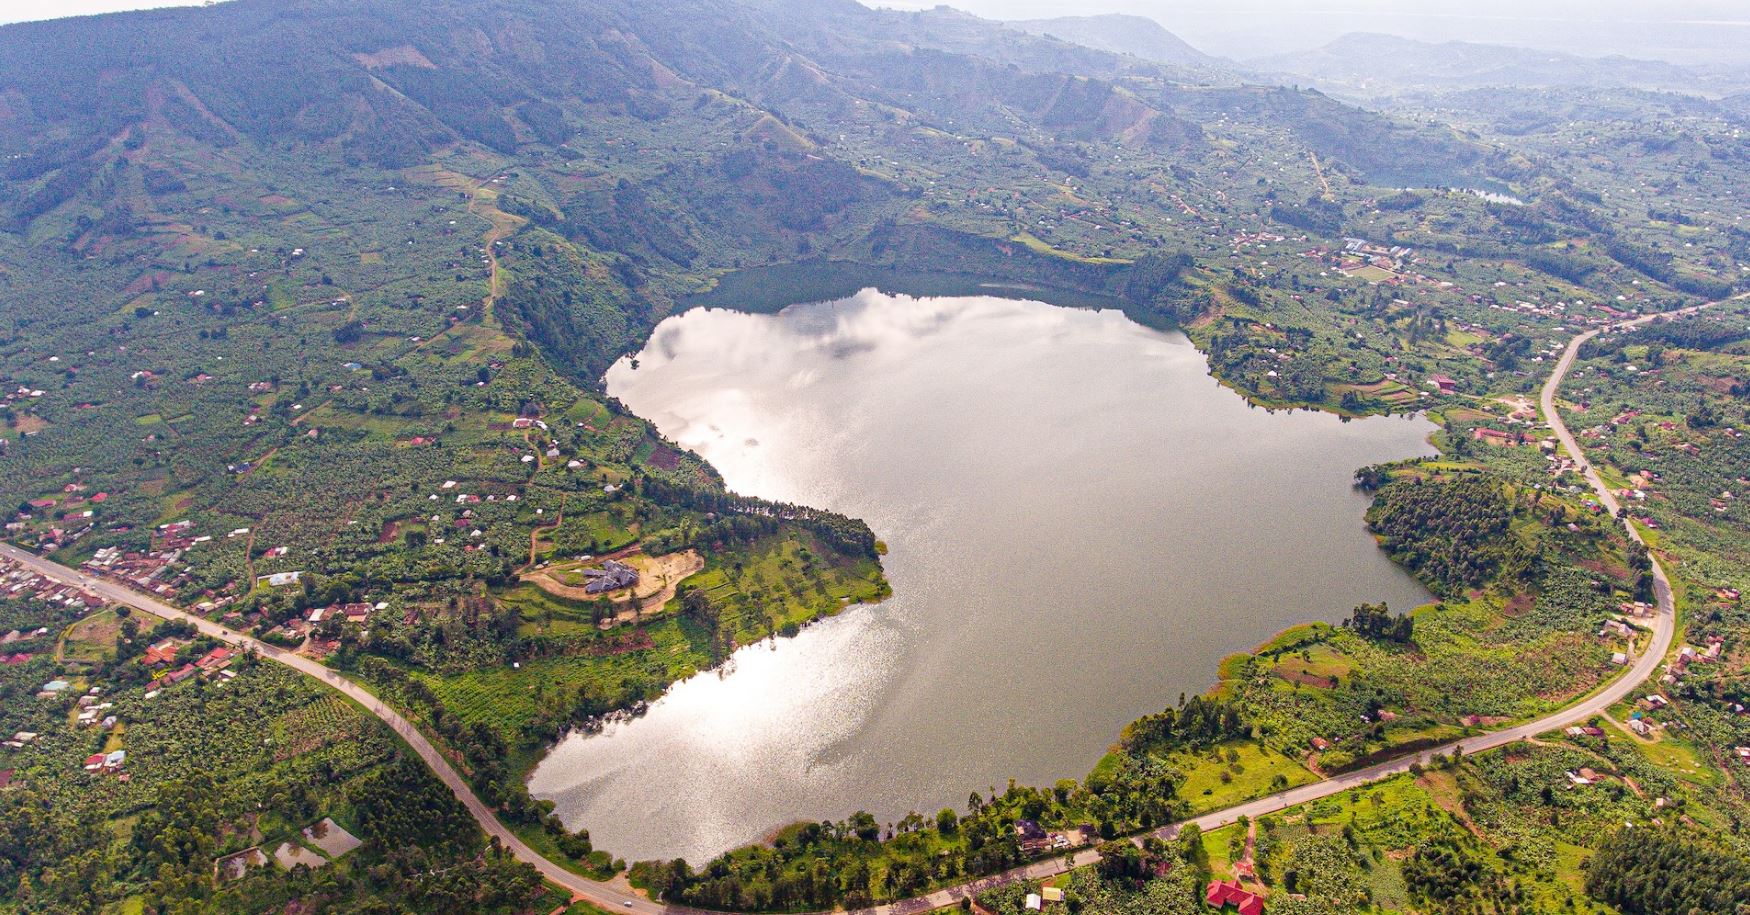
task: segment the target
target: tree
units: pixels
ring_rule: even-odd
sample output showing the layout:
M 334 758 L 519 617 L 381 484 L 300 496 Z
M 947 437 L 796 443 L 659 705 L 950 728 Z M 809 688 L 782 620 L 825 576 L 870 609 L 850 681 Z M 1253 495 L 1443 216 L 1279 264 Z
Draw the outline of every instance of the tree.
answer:
M 1364 603 L 1355 607 L 1349 618 L 1344 621 L 1343 625 L 1365 638 L 1403 643 L 1412 642 L 1414 623 L 1413 618 L 1407 615 L 1393 617 L 1385 603 L 1374 604 Z

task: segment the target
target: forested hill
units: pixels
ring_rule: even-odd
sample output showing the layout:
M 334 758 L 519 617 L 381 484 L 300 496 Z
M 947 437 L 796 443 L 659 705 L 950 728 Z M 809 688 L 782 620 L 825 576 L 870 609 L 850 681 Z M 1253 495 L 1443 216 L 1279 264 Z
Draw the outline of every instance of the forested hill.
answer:
M 601 109 L 652 119 L 686 117 L 672 110 L 677 94 L 711 90 L 747 98 L 775 113 L 816 105 L 848 114 L 860 104 L 890 105 L 943 119 L 1001 122 L 1016 118 L 1091 139 L 1133 137 L 1164 144 L 1195 142 L 1199 132 L 1173 111 L 1185 99 L 1179 71 L 1019 32 L 964 15 L 879 13 L 849 1 L 808 4 L 787 0 L 597 0 L 539 3 L 523 0 L 361 0 L 237 0 L 210 8 L 164 10 L 9 26 L 0 31 L 0 81 L 6 88 L 0 128 L 15 227 L 67 200 L 105 164 L 104 152 L 136 124 L 159 123 L 201 143 L 222 147 L 240 142 L 337 152 L 350 161 L 406 168 L 451 141 L 468 140 L 504 154 L 562 144 L 575 134 L 567 121 Z M 1308 101 L 1271 112 L 1319 146 L 1321 155 L 1343 157 L 1332 137 L 1386 139 L 1376 117 L 1308 96 Z M 1448 137 L 1422 149 L 1462 166 L 1477 162 L 1477 150 Z M 1350 147 L 1359 165 L 1388 152 L 1373 142 Z
M 976 198 L 1024 179 L 1051 188 L 1077 183 L 1103 207 L 1124 205 L 1132 176 L 1088 186 L 1098 164 L 1125 162 L 1124 148 L 1142 151 L 1144 167 L 1184 182 L 1201 163 L 1212 177 L 1244 162 L 1210 144 L 1207 125 L 1237 121 L 1357 173 L 1483 174 L 1521 164 L 1449 130 L 1391 120 L 1314 94 L 1201 81 L 1195 73 L 1021 32 L 950 10 L 916 14 L 871 10 L 850 0 L 432 0 L 236 0 L 224 4 L 5 26 L 0 32 L 0 226 L 20 248 L 0 295 L 19 303 L 76 296 L 99 314 L 137 296 L 142 259 L 191 270 L 195 260 L 225 262 L 189 236 L 252 230 L 262 242 L 286 236 L 249 202 L 289 197 L 336 202 L 398 182 L 372 174 L 477 156 L 465 169 L 523 169 L 501 205 L 530 224 L 527 251 L 576 250 L 517 272 L 510 317 L 563 364 L 590 378 L 634 344 L 677 298 L 721 270 L 826 257 L 879 264 L 921 255 L 925 266 L 1122 294 L 1122 263 L 1160 245 L 1159 222 L 1134 219 L 1091 260 L 1005 247 L 1029 222 L 1013 203 Z

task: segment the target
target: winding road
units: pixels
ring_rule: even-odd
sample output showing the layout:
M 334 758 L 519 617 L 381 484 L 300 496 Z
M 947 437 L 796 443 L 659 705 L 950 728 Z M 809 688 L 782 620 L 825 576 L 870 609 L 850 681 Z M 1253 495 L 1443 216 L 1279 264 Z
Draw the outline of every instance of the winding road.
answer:
M 318 662 L 189 613 L 119 583 L 86 574 L 2 542 L 0 555 L 54 580 L 77 585 L 110 600 L 163 618 L 188 621 L 204 634 L 285 665 L 318 680 L 349 697 L 393 728 L 460 800 L 484 830 L 519 859 L 533 866 L 549 881 L 572 892 L 574 897 L 606 908 L 649 915 L 697 915 L 699 910 L 653 902 L 618 884 L 592 880 L 564 868 L 533 850 L 495 816 L 434 744 L 399 713 L 363 687 Z M 1341 793 L 1408 770 L 1412 764 L 1428 764 L 1436 755 L 1473 754 L 1506 745 L 1584 721 L 1630 695 L 1655 672 L 1672 645 L 1675 629 L 1673 593 L 1665 571 L 1654 556 L 1652 569 L 1657 603 L 1650 644 L 1622 676 L 1558 712 L 1524 724 L 1443 744 L 1409 755 L 1157 829 L 1154 834 L 1169 839 L 1190 823 L 1209 830 Z M 1617 330 L 1645 324 L 1660 317 L 1688 314 L 1708 306 L 1702 305 L 1663 315 L 1652 315 L 1576 335 L 1561 355 L 1541 392 L 1542 413 L 1562 446 L 1579 466 L 1601 504 L 1614 516 L 1619 505 L 1566 426 L 1555 406 L 1557 393 L 1583 345 L 1606 329 Z M 1041 860 L 1016 870 L 863 911 L 855 915 L 906 915 L 948 906 L 1002 882 L 1050 877 L 1099 860 L 1098 852 L 1088 849 L 1070 855 Z M 1640 543 L 1639 533 L 1625 521 L 1628 536 Z

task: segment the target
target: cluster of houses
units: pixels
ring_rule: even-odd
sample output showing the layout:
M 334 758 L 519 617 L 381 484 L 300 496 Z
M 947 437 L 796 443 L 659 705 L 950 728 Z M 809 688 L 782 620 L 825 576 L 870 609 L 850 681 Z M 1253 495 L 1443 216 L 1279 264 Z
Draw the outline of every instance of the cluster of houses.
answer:
M 0 557 L 0 597 L 17 600 L 29 599 L 52 605 L 62 606 L 80 615 L 103 605 L 101 598 L 76 586 L 56 581 L 9 560 Z M 0 636 L 0 649 L 33 640 L 47 634 L 48 629 L 40 627 L 29 632 L 14 630 Z
M 473 541 L 485 535 L 487 525 L 478 517 L 472 508 L 463 508 L 457 517 L 447 522 L 456 531 L 456 535 Z M 454 504 L 465 506 L 475 505 L 485 502 L 490 503 L 499 501 L 501 497 L 496 494 L 479 495 L 474 493 L 460 492 L 454 496 Z M 427 519 L 434 530 L 447 523 L 442 515 L 434 514 Z M 455 480 L 444 480 L 439 489 L 446 491 L 457 489 L 461 484 Z M 519 496 L 515 494 L 502 495 L 503 502 L 514 503 L 519 501 Z M 447 538 L 439 536 L 432 539 L 433 544 L 445 544 Z M 463 549 L 470 552 L 479 548 L 473 544 L 466 544 Z M 429 498 L 433 501 L 439 501 L 440 495 L 434 492 Z
M 227 680 L 235 677 L 235 672 L 229 669 L 237 654 L 233 649 L 221 646 L 212 649 L 197 659 L 176 667 L 176 662 L 187 641 L 177 638 L 167 638 L 148 647 L 141 657 L 141 663 L 157 672 L 158 682 L 163 685 L 173 685 L 200 675 L 217 680 Z
M 184 520 L 159 526 L 153 533 L 150 548 L 145 552 L 125 551 L 118 547 L 106 547 L 98 550 L 83 566 L 86 571 L 118 580 L 145 591 L 164 597 L 174 597 L 189 580 L 187 571 L 177 565 L 187 551 L 212 540 L 210 536 L 195 534 L 193 521 Z
M 1376 266 L 1389 269 L 1412 254 L 1412 249 L 1402 246 L 1391 246 L 1370 242 L 1365 239 L 1347 236 L 1343 241 L 1345 255 L 1368 259 Z
M 128 774 L 121 771 L 125 763 L 126 757 L 126 751 L 117 749 L 108 753 L 95 753 L 85 759 L 83 767 L 84 771 L 101 774 L 119 774 L 120 779 L 124 781 L 129 779 Z
M 318 626 L 338 621 L 348 625 L 365 625 L 373 613 L 388 609 L 388 602 L 355 602 L 310 609 L 303 617 L 290 620 L 273 630 L 282 637 L 294 641 L 300 641 L 309 637 Z M 307 652 L 320 656 L 338 647 L 338 642 L 313 639 L 307 645 Z
M 78 541 L 92 531 L 96 514 L 95 506 L 101 505 L 111 497 L 107 492 L 97 492 L 86 496 L 87 488 L 85 484 L 76 482 L 63 485 L 60 496 L 47 496 L 29 500 L 4 527 L 8 535 L 15 536 L 34 533 L 39 543 L 45 546 L 62 547 Z
M 43 390 L 21 385 L 12 391 L 0 396 L 0 405 L 9 406 L 28 403 L 29 401 L 42 398 L 45 394 Z M 22 433 L 27 436 L 34 434 L 34 430 L 28 430 Z
M 1523 432 L 1510 432 L 1488 427 L 1477 427 L 1472 430 L 1472 438 L 1476 441 L 1500 447 L 1516 447 L 1526 444 L 1529 437 Z
M 93 687 L 84 695 L 80 696 L 77 702 L 79 710 L 75 726 L 86 727 L 101 725 L 103 730 L 112 730 L 118 725 L 118 717 L 108 711 L 114 707 L 114 702 L 100 701 L 102 687 Z
M 1607 642 L 1617 639 L 1627 640 L 1629 651 L 1614 651 L 1610 660 L 1613 666 L 1626 666 L 1630 661 L 1630 654 L 1638 637 L 1638 630 L 1622 620 L 1613 618 L 1602 624 L 1597 637 Z
M 1660 682 L 1667 685 L 1674 684 L 1686 676 L 1691 666 L 1698 663 L 1706 664 L 1716 662 L 1721 658 L 1724 650 L 1724 640 L 1719 636 L 1708 636 L 1704 643 L 1706 647 L 1700 650 L 1690 645 L 1684 645 L 1680 648 L 1676 657 L 1666 664 L 1665 673 L 1660 677 Z

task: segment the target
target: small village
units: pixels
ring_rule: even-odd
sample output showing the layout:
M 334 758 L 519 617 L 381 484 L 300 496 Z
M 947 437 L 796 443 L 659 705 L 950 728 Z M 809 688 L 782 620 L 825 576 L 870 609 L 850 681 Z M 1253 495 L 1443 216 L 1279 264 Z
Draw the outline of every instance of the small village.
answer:
M 60 709 L 67 714 L 61 729 L 17 730 L 0 742 L 0 792 L 20 786 L 18 758 L 54 741 L 58 746 L 82 733 L 92 734 L 102 747 L 72 763 L 92 787 L 104 782 L 127 786 L 135 780 L 134 767 L 142 762 L 126 748 L 129 717 L 138 718 L 150 704 L 198 679 L 211 688 L 223 688 L 238 676 L 239 651 L 192 634 L 157 637 L 119 667 L 121 687 L 94 681 L 91 666 L 69 660 L 55 668 L 67 671 L 33 687 L 37 708 L 59 717 Z M 60 612 L 58 618 L 77 620 L 65 633 L 43 627 L 14 629 L 0 636 L 0 664 L 15 668 L 37 659 L 61 654 L 55 644 L 106 608 L 105 600 L 86 590 L 54 580 L 0 557 L 0 599 L 36 602 Z M 252 869 L 273 865 L 283 870 L 323 868 L 359 847 L 363 842 L 329 816 L 303 827 L 294 838 L 226 854 L 213 862 L 213 876 L 220 881 L 239 880 Z M 160 571 L 176 558 L 172 554 L 193 544 L 186 527 L 171 527 L 165 534 L 165 555 L 148 556 L 102 551 L 86 568 L 146 590 L 161 581 Z M 310 612 L 310 623 L 320 622 L 325 610 L 339 619 L 360 622 L 376 607 L 354 603 Z M 133 665 L 144 671 L 143 678 L 125 673 Z

